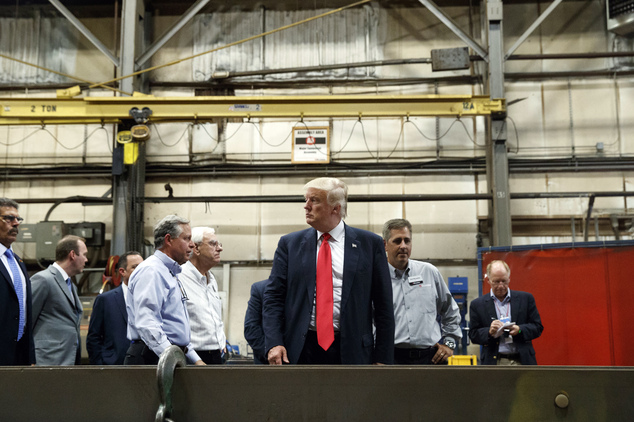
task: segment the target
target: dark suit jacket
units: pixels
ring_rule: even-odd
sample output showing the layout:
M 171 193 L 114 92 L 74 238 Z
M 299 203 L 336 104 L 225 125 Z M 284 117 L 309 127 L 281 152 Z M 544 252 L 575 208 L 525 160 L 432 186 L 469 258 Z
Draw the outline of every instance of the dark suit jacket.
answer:
M 62 274 L 51 264 L 47 269 L 39 272 L 31 278 L 33 293 L 33 306 L 32 310 L 33 324 L 33 333 L 35 345 L 36 360 L 38 365 L 77 365 L 81 363 L 80 320 L 83 313 L 83 308 L 78 296 L 76 287 L 72 283 L 72 295 L 69 291 Z
M 86 346 L 89 357 L 90 363 L 94 365 L 123 365 L 126 352 L 131 344 L 127 337 L 127 325 L 128 321 L 123 289 L 120 285 L 115 289 L 102 294 L 96 297 L 90 319 L 89 328 L 86 340 Z
M 28 343 L 28 353 L 23 356 L 19 356 L 16 361 L 16 341 L 18 333 L 19 307 L 17 295 L 11 278 L 6 267 L 0 263 L 0 366 L 15 365 L 27 365 L 35 363 L 35 353 L 32 326 L 32 302 L 31 283 L 25 265 L 19 257 L 15 256 L 19 266 L 25 277 L 26 281 L 26 324 L 23 337 Z
M 268 364 L 265 348 L 265 338 L 262 323 L 263 301 L 264 290 L 268 279 L 254 283 L 251 287 L 251 293 L 244 321 L 244 336 L 247 341 L 253 350 L 255 364 Z
M 344 263 L 340 323 L 340 352 L 342 364 L 370 364 L 378 362 L 388 364 L 393 364 L 394 332 L 394 319 L 391 281 L 383 242 L 380 237 L 372 233 L 345 225 Z M 316 281 L 317 232 L 313 227 L 305 230 L 289 234 L 280 239 L 275 255 L 269 283 L 265 288 L 263 321 L 265 336 L 265 349 L 267 353 L 273 346 L 282 345 L 286 348 L 290 363 L 297 363 L 303 348 L 310 321 L 314 300 Z M 373 335 L 373 319 L 376 326 L 376 342 Z
M 537 365 L 532 340 L 537 338 L 541 335 L 543 328 L 533 295 L 529 293 L 511 290 L 511 321 L 516 323 L 520 328 L 520 333 L 513 338 L 513 342 L 517 345 L 521 363 L 525 365 Z M 494 338 L 488 334 L 491 323 L 497 316 L 494 302 L 489 293 L 472 301 L 470 307 L 470 321 L 469 336 L 473 343 L 482 344 L 481 361 L 484 365 L 497 365 L 499 341 L 504 337 Z

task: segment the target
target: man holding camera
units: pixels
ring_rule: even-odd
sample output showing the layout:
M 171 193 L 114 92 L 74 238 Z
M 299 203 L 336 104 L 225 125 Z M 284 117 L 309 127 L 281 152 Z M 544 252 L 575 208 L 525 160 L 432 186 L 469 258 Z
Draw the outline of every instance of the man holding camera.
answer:
M 482 365 L 537 365 L 532 340 L 538 338 L 543 330 L 539 313 L 536 307 L 535 300 L 532 294 L 519 291 L 511 291 L 509 287 L 511 270 L 506 262 L 499 260 L 495 260 L 488 265 L 485 277 L 491 288 L 491 292 L 476 299 L 470 305 L 470 325 L 469 336 L 473 343 L 482 345 L 481 361 Z

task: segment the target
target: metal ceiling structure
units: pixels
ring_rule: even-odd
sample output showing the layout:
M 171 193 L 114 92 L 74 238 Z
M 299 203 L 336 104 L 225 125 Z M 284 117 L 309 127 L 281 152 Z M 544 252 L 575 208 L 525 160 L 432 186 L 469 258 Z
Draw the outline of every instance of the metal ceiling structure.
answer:
M 493 228 L 492 244 L 498 246 L 512 244 L 512 239 L 508 181 L 508 165 L 503 63 L 528 36 L 562 1 L 555 0 L 507 52 L 503 52 L 503 2 L 499 0 L 484 0 L 480 6 L 484 11 L 483 31 L 487 45 L 480 45 L 461 29 L 437 4 L 430 0 L 418 0 L 483 60 L 486 97 L 462 96 L 458 98 L 416 98 L 399 96 L 366 98 L 344 97 L 278 97 L 199 97 L 183 99 L 136 97 L 65 99 L 1 99 L 0 124 L 103 123 L 119 122 L 127 118 L 131 107 L 151 108 L 153 121 L 188 120 L 194 121 L 222 117 L 270 117 L 291 116 L 297 118 L 312 116 L 386 116 L 433 115 L 440 116 L 491 115 L 488 132 L 487 175 L 492 197 L 489 213 Z M 62 14 L 90 41 L 118 67 L 119 78 L 99 85 L 104 86 L 118 81 L 120 91 L 127 92 L 139 91 L 144 82 L 143 67 L 149 58 L 198 12 L 212 6 L 219 7 L 216 1 L 196 0 L 176 23 L 147 47 L 143 49 L 145 28 L 149 26 L 147 9 L 159 5 L 158 1 L 121 0 L 121 42 L 119 58 L 102 45 L 68 8 L 59 0 L 48 1 Z M 141 147 L 141 159 L 127 175 L 115 176 L 114 191 L 115 220 L 112 253 L 117 254 L 140 246 L 126 240 L 129 233 L 142 233 L 142 204 L 133 197 L 131 201 L 126 200 L 128 192 L 132 191 L 142 199 L 145 174 L 143 151 Z M 347 8 L 365 4 L 367 0 L 349 4 L 336 1 L 323 1 L 313 6 Z M 298 7 L 298 2 L 285 2 L 283 6 Z M 98 5 L 110 5 L 106 0 Z M 115 11 L 119 2 L 114 1 Z

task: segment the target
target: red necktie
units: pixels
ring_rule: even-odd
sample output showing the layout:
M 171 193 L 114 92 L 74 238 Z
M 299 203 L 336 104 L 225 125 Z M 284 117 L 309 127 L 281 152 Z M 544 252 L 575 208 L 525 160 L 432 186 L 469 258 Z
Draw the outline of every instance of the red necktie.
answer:
M 333 312 L 333 293 L 332 270 L 331 249 L 328 240 L 331 236 L 327 233 L 322 234 L 322 243 L 320 247 L 317 262 L 316 275 L 316 324 L 318 344 L 326 351 L 334 341 Z

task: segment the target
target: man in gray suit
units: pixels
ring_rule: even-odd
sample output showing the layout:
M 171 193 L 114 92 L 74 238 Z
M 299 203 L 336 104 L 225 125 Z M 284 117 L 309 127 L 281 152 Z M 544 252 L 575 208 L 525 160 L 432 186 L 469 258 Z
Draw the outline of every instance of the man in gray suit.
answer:
M 87 249 L 84 239 L 77 236 L 69 235 L 59 241 L 56 248 L 56 261 L 45 270 L 39 272 L 31 278 L 33 302 L 32 313 L 36 359 L 37 365 L 69 365 L 80 364 L 81 356 L 80 329 L 80 322 L 83 311 L 75 285 L 71 282 L 71 278 L 82 272 L 87 260 Z

